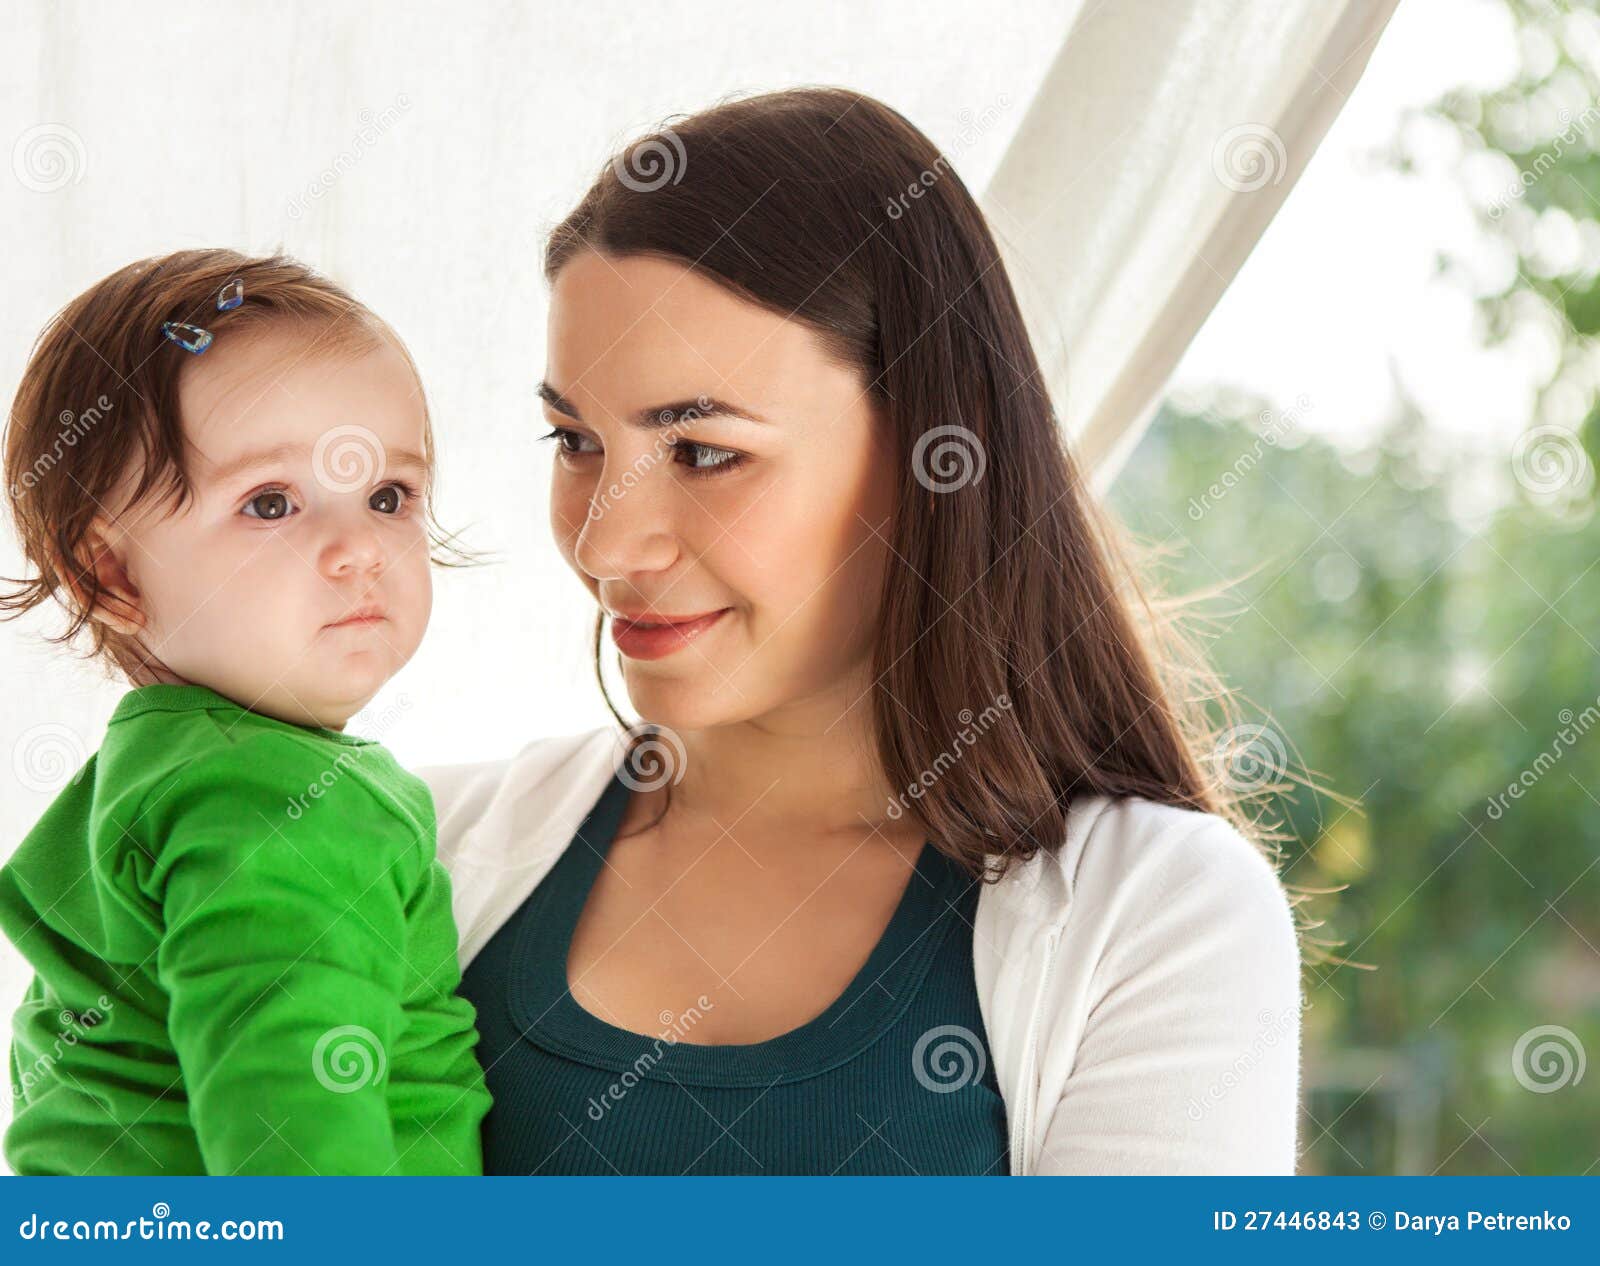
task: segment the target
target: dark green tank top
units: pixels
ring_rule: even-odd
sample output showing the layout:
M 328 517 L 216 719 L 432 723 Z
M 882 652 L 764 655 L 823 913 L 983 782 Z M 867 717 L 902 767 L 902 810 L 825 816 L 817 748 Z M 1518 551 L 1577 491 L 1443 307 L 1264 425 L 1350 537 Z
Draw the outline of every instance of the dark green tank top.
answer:
M 978 884 L 928 843 L 882 937 L 845 991 L 820 1015 L 790 1032 L 754 1044 L 694 1044 L 697 1003 L 676 1014 L 663 1011 L 657 1034 L 636 1034 L 602 1021 L 572 999 L 565 968 L 573 932 L 627 804 L 628 786 L 615 776 L 553 868 L 468 966 L 459 991 L 477 1007 L 478 1053 L 494 1103 L 482 1126 L 486 1174 L 1006 1174 L 1008 1169 L 1005 1111 L 990 1059 L 973 976 L 972 941 Z

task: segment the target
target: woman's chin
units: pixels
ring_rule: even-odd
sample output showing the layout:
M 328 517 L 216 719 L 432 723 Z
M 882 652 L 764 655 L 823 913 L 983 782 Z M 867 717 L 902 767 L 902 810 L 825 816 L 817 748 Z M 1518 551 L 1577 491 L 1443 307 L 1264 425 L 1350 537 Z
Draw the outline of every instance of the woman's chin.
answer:
M 644 672 L 625 666 L 623 674 L 632 711 L 644 722 L 682 732 L 706 729 L 743 719 L 749 710 L 741 707 L 731 683 L 721 680 L 708 668 L 679 676 L 670 676 L 649 671 L 647 666 Z

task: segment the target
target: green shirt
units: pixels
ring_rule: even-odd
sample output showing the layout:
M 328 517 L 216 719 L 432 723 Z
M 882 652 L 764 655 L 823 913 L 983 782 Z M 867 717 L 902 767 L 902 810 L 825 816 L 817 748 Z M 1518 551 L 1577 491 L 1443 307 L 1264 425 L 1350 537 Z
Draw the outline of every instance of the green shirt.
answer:
M 448 875 L 437 860 L 431 793 L 377 742 L 262 717 L 201 686 L 152 685 L 131 690 L 118 704 L 101 745 L 0 870 L 0 928 L 37 971 L 15 1018 L 10 1068 L 15 1112 L 4 1139 L 5 1159 L 18 1174 L 481 1174 L 480 1124 L 491 1102 L 475 1052 L 474 1008 L 455 992 L 460 978 Z

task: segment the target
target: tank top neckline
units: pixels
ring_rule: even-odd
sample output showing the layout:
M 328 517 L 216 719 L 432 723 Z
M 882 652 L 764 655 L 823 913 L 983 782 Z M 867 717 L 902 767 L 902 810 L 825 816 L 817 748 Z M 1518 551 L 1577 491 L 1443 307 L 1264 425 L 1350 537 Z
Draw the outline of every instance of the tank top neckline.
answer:
M 955 908 L 967 880 L 958 866 L 925 840 L 903 894 L 867 959 L 839 996 L 815 1017 L 786 1032 L 752 1044 L 704 1044 L 692 1042 L 693 1008 L 676 1015 L 663 1011 L 660 1031 L 648 1035 L 615 1026 L 588 1011 L 573 998 L 567 980 L 567 960 L 573 933 L 623 817 L 631 790 L 618 772 L 614 775 L 559 859 L 522 908 L 510 965 L 509 1013 L 523 1036 L 548 1050 L 580 1062 L 640 1077 L 707 1086 L 765 1086 L 817 1076 L 857 1056 L 887 1031 L 905 1011 L 928 972 L 941 942 L 961 915 Z

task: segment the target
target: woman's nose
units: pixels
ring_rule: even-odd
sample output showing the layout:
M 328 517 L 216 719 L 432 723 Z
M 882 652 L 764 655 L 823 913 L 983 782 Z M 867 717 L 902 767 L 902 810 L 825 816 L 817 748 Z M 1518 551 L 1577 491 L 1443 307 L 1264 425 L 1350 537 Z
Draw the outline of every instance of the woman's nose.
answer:
M 574 559 L 585 573 L 597 579 L 622 579 L 641 573 L 668 569 L 678 559 L 679 547 L 669 507 L 663 505 L 660 490 L 646 486 L 646 480 L 630 486 L 604 478 L 591 496 L 574 548 Z

